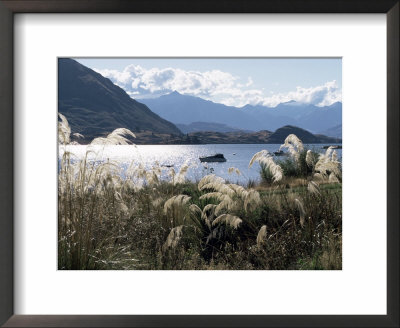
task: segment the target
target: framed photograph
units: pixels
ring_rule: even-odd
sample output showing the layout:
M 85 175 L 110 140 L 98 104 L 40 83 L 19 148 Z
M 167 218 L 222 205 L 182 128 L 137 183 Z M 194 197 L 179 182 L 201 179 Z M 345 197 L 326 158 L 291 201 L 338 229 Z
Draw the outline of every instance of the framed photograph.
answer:
M 399 1 L 301 2 L 290 0 L 283 2 L 249 2 L 209 3 L 114 1 L 71 2 L 67 1 L 0 1 L 1 26 L 1 139 L 3 154 L 0 159 L 2 216 L 1 220 L 0 321 L 3 326 L 255 326 L 276 327 L 320 326 L 399 327 L 398 255 L 399 137 Z
M 59 138 L 58 207 L 58 270 L 342 270 L 342 109 L 341 80 L 342 64 L 340 58 L 133 58 L 58 58 L 58 134 Z M 305 78 L 324 82 L 313 87 L 298 87 L 306 83 Z M 291 88 L 296 91 L 283 92 Z

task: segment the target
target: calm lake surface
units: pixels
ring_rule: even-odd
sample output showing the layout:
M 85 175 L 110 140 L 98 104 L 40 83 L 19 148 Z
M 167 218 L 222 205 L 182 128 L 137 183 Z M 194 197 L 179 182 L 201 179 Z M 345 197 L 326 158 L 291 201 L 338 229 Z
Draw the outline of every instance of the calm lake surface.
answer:
M 71 145 L 66 147 L 76 158 L 80 159 L 84 158 L 87 149 L 93 150 L 97 153 L 89 156 L 89 160 L 102 161 L 117 161 L 125 170 L 132 162 L 141 163 L 148 169 L 152 167 L 157 160 L 161 166 L 172 165 L 177 173 L 184 162 L 193 165 L 187 172 L 186 178 L 193 181 L 201 179 L 205 175 L 213 173 L 231 182 L 245 184 L 250 180 L 260 180 L 259 171 L 259 164 L 255 163 L 250 169 L 248 166 L 250 160 L 254 154 L 264 149 L 273 152 L 279 150 L 280 144 L 209 144 L 207 145 L 141 145 L 135 146 L 129 145 L 107 146 L 97 146 Z M 201 163 L 199 157 L 206 156 L 210 156 L 221 152 L 227 160 L 225 163 Z M 326 152 L 322 148 L 325 144 L 316 144 L 314 145 L 305 145 L 305 147 L 321 153 Z M 234 167 L 239 169 L 242 174 L 228 173 L 229 167 Z M 337 149 L 338 159 L 342 161 L 342 149 Z M 59 151 L 59 157 L 61 158 L 64 152 L 64 147 L 60 146 Z M 166 167 L 162 176 L 166 177 L 170 168 Z M 274 157 L 278 161 L 287 157 Z

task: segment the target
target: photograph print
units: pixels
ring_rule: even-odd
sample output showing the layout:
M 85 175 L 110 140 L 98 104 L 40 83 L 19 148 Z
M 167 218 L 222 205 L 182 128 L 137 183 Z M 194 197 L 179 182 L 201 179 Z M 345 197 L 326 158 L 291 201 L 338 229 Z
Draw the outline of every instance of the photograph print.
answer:
M 58 270 L 342 270 L 342 58 L 77 58 L 58 58 Z

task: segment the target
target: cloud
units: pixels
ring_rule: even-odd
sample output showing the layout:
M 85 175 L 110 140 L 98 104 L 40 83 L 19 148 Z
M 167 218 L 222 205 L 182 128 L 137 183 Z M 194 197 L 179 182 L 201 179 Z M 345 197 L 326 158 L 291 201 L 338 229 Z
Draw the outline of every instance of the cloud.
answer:
M 197 71 L 184 70 L 177 68 L 155 68 L 146 69 L 138 65 L 129 65 L 122 71 L 106 69 L 95 69 L 97 72 L 110 79 L 116 84 L 121 87 L 132 97 L 136 99 L 154 97 L 172 92 L 176 90 L 181 93 L 200 97 L 217 102 L 239 107 L 248 104 L 256 105 L 261 104 L 267 106 L 274 107 L 280 103 L 292 100 L 322 106 L 329 105 L 337 101 L 341 101 L 341 91 L 335 81 L 328 82 L 323 85 L 310 88 L 297 87 L 295 91 L 285 93 L 271 94 L 265 91 L 264 88 L 258 89 L 254 87 L 254 83 L 251 77 L 247 77 L 244 81 L 240 78 L 228 72 L 224 72 L 220 70 L 213 70 L 201 72 Z
M 327 82 L 323 85 L 309 88 L 297 87 L 295 91 L 284 93 L 275 94 L 271 96 L 267 97 L 263 100 L 263 105 L 273 107 L 280 103 L 285 102 L 292 100 L 303 103 L 307 103 L 312 104 L 318 106 L 326 106 L 330 105 L 335 102 L 342 100 L 342 95 L 341 90 L 338 86 L 336 81 L 335 80 Z

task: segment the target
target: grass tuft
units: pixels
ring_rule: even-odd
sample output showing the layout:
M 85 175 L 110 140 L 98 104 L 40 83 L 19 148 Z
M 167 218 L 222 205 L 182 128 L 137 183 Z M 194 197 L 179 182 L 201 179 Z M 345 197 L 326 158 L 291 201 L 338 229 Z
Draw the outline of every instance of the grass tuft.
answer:
M 290 150 L 291 157 L 283 161 L 276 161 L 266 150 L 255 154 L 248 165 L 259 162 L 263 181 L 261 185 L 251 181 L 246 187 L 230 183 L 213 174 L 206 175 L 198 183 L 187 181 L 185 176 L 191 164 L 186 162 L 178 172 L 155 163 L 152 168 L 147 169 L 140 163 L 134 163 L 122 174 L 120 164 L 115 162 L 88 161 L 90 149 L 82 160 L 76 159 L 72 153 L 65 150 L 60 160 L 58 180 L 58 269 L 63 270 L 114 269 L 128 270 L 235 269 L 307 270 L 322 269 L 336 270 L 341 269 L 342 257 L 342 208 L 341 165 L 334 150 L 329 148 L 323 155 L 304 148 L 297 136 L 290 135 L 282 146 Z M 106 137 L 95 140 L 93 144 L 124 144 L 134 135 L 125 129 L 118 129 Z M 59 125 L 60 147 L 70 143 L 71 131 L 66 118 L 61 115 Z M 169 170 L 168 180 L 161 178 L 164 169 Z M 241 173 L 231 168 L 231 173 Z

